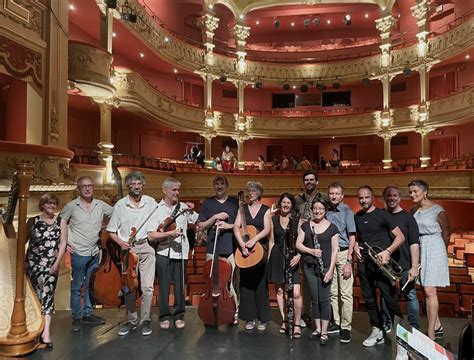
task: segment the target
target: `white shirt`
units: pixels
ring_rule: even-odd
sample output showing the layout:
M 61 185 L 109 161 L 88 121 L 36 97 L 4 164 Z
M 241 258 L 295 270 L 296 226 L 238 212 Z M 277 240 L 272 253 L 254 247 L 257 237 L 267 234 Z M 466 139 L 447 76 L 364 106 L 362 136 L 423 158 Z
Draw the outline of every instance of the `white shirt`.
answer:
M 168 257 L 168 252 L 171 259 L 182 259 L 187 260 L 189 251 L 189 243 L 186 235 L 188 223 L 195 223 L 198 218 L 198 213 L 195 212 L 191 213 L 187 212 L 176 218 L 176 227 L 182 230 L 182 236 L 176 237 L 168 237 L 167 239 L 163 239 L 159 242 L 156 253 L 160 255 Z M 153 215 L 148 224 L 148 232 L 156 231 L 166 218 L 171 216 L 176 206 L 168 207 L 162 199 L 159 204 L 156 213 Z M 189 207 L 185 203 L 179 202 L 180 206 L 179 211 L 180 211 Z
M 120 239 L 128 242 L 131 234 L 132 227 L 135 227 L 137 231 L 157 205 L 155 199 L 146 195 L 142 195 L 138 207 L 135 207 L 130 201 L 129 195 L 121 199 L 115 204 L 113 213 L 107 227 L 107 232 L 117 233 Z M 135 239 L 138 241 L 147 238 L 147 232 L 149 228 L 147 224 L 144 224 L 142 228 L 137 233 Z M 152 215 L 147 222 L 148 223 L 155 215 Z

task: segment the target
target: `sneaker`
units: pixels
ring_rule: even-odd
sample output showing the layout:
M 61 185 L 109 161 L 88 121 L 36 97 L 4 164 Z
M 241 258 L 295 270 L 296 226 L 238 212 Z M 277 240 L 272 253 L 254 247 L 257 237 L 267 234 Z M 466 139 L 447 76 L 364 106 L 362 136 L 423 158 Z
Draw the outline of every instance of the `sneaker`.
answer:
M 408 353 L 406 349 L 402 346 L 398 344 L 397 347 L 397 352 L 395 360 L 408 360 Z
M 120 336 L 124 336 L 128 334 L 137 327 L 137 326 L 136 322 L 135 324 L 129 321 L 123 323 L 118 332 L 119 337 Z
M 106 323 L 105 319 L 102 318 L 92 314 L 93 315 L 88 316 L 84 316 L 82 319 L 82 323 L 91 324 L 104 324 Z
M 380 329 L 376 327 L 372 327 L 372 332 L 369 336 L 369 337 L 364 340 L 363 345 L 367 347 L 375 346 L 375 345 L 384 343 L 384 338 L 383 331 Z
M 383 325 L 383 329 L 387 335 L 388 334 L 391 332 L 391 327 L 392 329 L 391 323 L 387 323 Z
M 141 325 L 141 333 L 143 336 L 147 336 L 151 334 L 152 332 L 151 326 L 150 325 L 150 321 L 144 321 Z
M 330 323 L 328 327 L 328 334 L 332 334 L 340 332 L 340 326 L 334 323 Z
M 253 330 L 255 327 L 255 321 L 253 320 L 251 321 L 247 321 L 245 327 L 246 330 Z
M 79 318 L 74 318 L 72 322 L 72 332 L 76 332 L 81 331 L 81 319 Z
M 340 342 L 343 343 L 347 343 L 351 342 L 351 334 L 350 330 L 345 329 L 341 329 L 339 334 L 340 338 Z
M 261 331 L 265 331 L 267 327 L 267 323 L 265 322 L 259 322 L 258 326 L 257 327 L 258 330 Z
M 444 330 L 442 326 L 440 325 L 441 326 L 437 329 L 435 329 L 435 338 L 443 338 L 444 336 Z

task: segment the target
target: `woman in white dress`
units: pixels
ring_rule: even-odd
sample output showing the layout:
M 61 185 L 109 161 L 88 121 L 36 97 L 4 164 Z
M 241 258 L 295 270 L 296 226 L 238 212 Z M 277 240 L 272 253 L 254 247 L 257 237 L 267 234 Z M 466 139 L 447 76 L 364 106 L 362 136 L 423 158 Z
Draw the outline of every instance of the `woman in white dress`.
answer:
M 447 245 L 449 242 L 451 231 L 447 214 L 444 209 L 427 198 L 428 190 L 428 184 L 422 180 L 413 180 L 408 186 L 411 199 L 415 205 L 412 212 L 418 224 L 420 236 L 420 262 L 421 266 L 420 275 L 420 282 L 423 288 L 425 294 L 428 320 L 428 336 L 432 339 L 439 338 L 444 335 L 438 312 L 439 307 L 437 293 L 437 287 L 444 287 L 450 285 L 447 251 Z

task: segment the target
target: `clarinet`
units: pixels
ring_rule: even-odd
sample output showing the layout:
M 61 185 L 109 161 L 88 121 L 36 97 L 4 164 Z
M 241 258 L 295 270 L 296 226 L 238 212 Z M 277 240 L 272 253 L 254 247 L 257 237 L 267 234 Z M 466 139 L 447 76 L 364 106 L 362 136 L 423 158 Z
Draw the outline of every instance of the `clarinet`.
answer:
M 317 257 L 316 257 L 318 268 L 322 279 L 325 275 L 325 271 L 323 261 L 321 256 Z M 312 226 L 312 235 L 314 247 L 314 249 L 320 249 L 320 245 L 317 239 L 317 236 L 315 232 L 314 226 Z
M 285 248 L 284 246 L 286 265 L 286 270 L 285 272 L 286 282 L 287 304 L 288 332 L 291 339 L 293 338 L 294 324 L 295 313 L 294 312 L 294 296 L 293 291 L 294 287 L 293 280 L 293 269 L 290 264 L 291 260 L 294 255 L 294 243 L 293 220 L 290 215 L 288 225 L 286 231 Z

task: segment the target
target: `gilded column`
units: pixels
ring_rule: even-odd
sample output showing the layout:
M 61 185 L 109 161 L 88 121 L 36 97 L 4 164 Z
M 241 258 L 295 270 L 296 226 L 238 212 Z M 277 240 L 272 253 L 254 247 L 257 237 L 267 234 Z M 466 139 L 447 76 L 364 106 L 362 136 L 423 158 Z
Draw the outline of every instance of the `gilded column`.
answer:
M 384 169 L 390 169 L 392 168 L 391 149 L 391 141 L 392 137 L 396 135 L 396 132 L 389 130 L 384 130 L 377 134 L 377 135 L 382 138 L 383 138 L 384 142 L 384 159 L 382 160 Z
M 235 129 L 237 132 L 237 134 L 231 137 L 237 142 L 238 148 L 238 154 L 237 159 L 238 163 L 237 165 L 239 170 L 244 170 L 245 166 L 244 158 L 243 153 L 244 155 L 244 145 L 245 141 L 251 138 L 250 133 L 249 135 L 249 130 L 252 126 L 253 122 L 253 118 L 247 117 L 242 113 L 238 114 L 234 114 L 236 120 L 235 123 Z
M 105 13 L 101 12 L 100 15 L 100 46 L 105 49 L 112 55 L 113 33 L 113 13 L 111 9 L 105 7 Z
M 112 108 L 119 106 L 116 100 L 112 98 L 98 103 L 100 110 L 100 141 L 97 145 L 99 149 L 99 160 L 101 165 L 105 167 L 105 170 L 103 178 L 103 184 L 110 184 L 113 178 L 112 169 L 112 165 L 113 155 L 112 151 L 114 147 L 112 143 L 112 132 L 111 128 L 112 112 Z
M 221 113 L 216 111 L 211 111 L 209 108 L 205 113 L 205 122 L 206 132 L 202 135 L 205 140 L 205 168 L 211 168 L 212 158 L 212 139 L 217 136 L 217 131 L 220 126 L 221 118 Z
M 421 58 L 425 58 L 428 53 L 428 47 L 427 38 L 430 32 L 430 8 L 429 1 L 425 0 L 417 0 L 417 4 L 411 8 L 412 15 L 416 18 L 418 27 L 418 31 L 417 35 L 418 41 L 418 56 Z
M 45 81 L 45 85 L 44 107 L 43 105 L 45 128 L 44 144 L 68 148 L 68 143 L 67 133 L 68 131 L 68 115 L 67 111 L 68 97 L 67 91 L 68 89 L 68 14 L 69 10 L 67 1 L 57 0 L 49 0 L 48 3 L 50 10 L 46 12 L 46 36 L 48 47 L 46 51 Z
M 215 36 L 215 31 L 218 27 L 219 22 L 219 18 L 215 17 L 215 13 L 211 10 L 206 10 L 202 16 L 198 19 L 198 23 L 202 28 L 202 37 L 204 46 L 206 50 L 205 61 L 206 59 L 206 64 L 210 66 L 214 65 L 214 57 L 213 50 L 215 46 L 213 42 L 214 34 Z
M 237 60 L 236 69 L 239 74 L 245 73 L 246 65 L 245 58 L 247 54 L 245 50 L 246 40 L 250 34 L 250 27 L 237 23 L 232 30 L 232 33 L 236 42 L 236 48 Z

